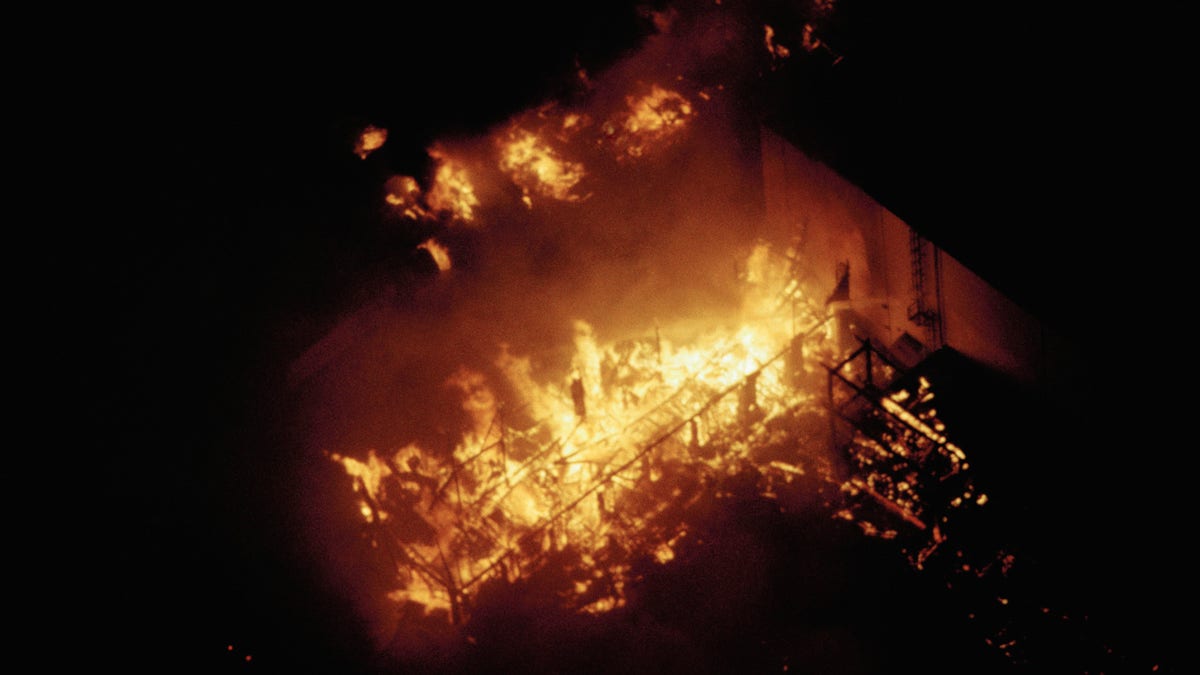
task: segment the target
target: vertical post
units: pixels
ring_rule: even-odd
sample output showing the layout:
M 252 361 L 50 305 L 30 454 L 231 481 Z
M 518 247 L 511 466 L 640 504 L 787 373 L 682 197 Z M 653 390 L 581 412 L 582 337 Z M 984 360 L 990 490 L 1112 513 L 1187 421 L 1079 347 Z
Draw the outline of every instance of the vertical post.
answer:
M 502 402 L 497 410 L 497 422 L 499 426 L 499 431 L 500 437 L 498 442 L 501 458 L 501 469 L 503 473 L 506 485 L 511 486 L 511 482 L 509 478 L 509 473 L 507 463 L 506 440 L 505 427 L 502 416 L 504 407 Z
M 834 371 L 831 369 L 827 369 L 827 403 L 829 410 L 829 439 L 831 455 L 837 452 L 836 427 L 836 412 L 834 408 L 833 392 L 834 378 Z
M 863 348 L 865 353 L 866 373 L 866 382 L 870 390 L 874 388 L 873 375 L 872 348 L 869 339 L 863 339 Z

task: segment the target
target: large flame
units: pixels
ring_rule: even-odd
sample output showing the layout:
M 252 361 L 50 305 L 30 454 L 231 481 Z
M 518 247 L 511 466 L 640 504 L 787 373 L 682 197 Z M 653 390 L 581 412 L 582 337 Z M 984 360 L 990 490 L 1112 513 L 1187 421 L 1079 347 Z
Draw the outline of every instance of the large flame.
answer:
M 749 282 L 743 324 L 729 329 L 718 329 L 687 344 L 677 344 L 661 334 L 605 342 L 587 322 L 576 321 L 570 373 L 561 381 L 537 382 L 531 357 L 502 349 L 494 362 L 513 398 L 502 402 L 486 375 L 464 367 L 448 376 L 445 384 L 458 393 L 467 426 L 451 458 L 443 459 L 410 445 L 388 459 L 371 450 L 364 461 L 333 454 L 355 480 L 364 519 L 377 528 L 372 536 L 391 538 L 401 564 L 393 598 L 456 614 L 481 582 L 494 578 L 517 578 L 537 568 L 552 551 L 572 550 L 580 556 L 574 605 L 592 612 L 620 606 L 628 553 L 642 549 L 663 563 L 673 557 L 672 547 L 685 534 L 676 523 L 658 517 L 673 499 L 672 470 L 720 474 L 734 471 L 752 447 L 743 430 L 748 423 L 760 435 L 772 418 L 819 406 L 815 396 L 792 387 L 787 370 L 790 332 L 777 311 L 764 313 L 762 288 Z M 386 523 L 412 522 L 415 515 L 426 538 L 382 527 Z M 808 343 L 812 348 L 828 340 L 824 322 L 813 329 Z M 755 268 L 773 263 L 760 246 L 750 257 Z M 768 274 L 762 269 L 751 277 L 764 280 Z M 621 555 L 614 553 L 613 542 L 620 542 Z
M 452 261 L 447 248 L 441 244 L 434 238 L 430 238 L 418 246 L 418 248 L 427 251 L 440 271 L 443 272 L 449 271 L 452 267 Z
M 965 454 L 948 440 L 929 403 L 933 398 L 927 380 L 916 393 L 894 392 L 881 404 L 896 426 L 887 446 L 865 437 L 856 441 L 857 470 L 847 478 L 833 476 L 821 452 L 763 453 L 797 415 L 825 415 L 825 400 L 799 383 L 833 357 L 831 323 L 798 284 L 788 259 L 759 244 L 744 258 L 744 301 L 737 317 L 711 317 L 712 330 L 679 342 L 670 327 L 655 327 L 644 335 L 610 340 L 582 320 L 574 322 L 569 372 L 559 379 L 538 380 L 535 357 L 501 347 L 494 361 L 495 377 L 464 366 L 448 376 L 444 384 L 458 394 L 465 430 L 448 458 L 411 445 L 387 456 L 371 449 L 363 460 L 332 454 L 352 478 L 371 537 L 395 564 L 395 586 L 389 597 L 461 620 L 482 584 L 525 578 L 569 553 L 572 587 L 562 601 L 585 612 L 604 612 L 624 605 L 631 559 L 641 554 L 668 565 L 687 532 L 679 513 L 704 495 L 702 486 L 751 467 L 768 478 L 765 492 L 814 474 L 842 489 L 850 501 L 837 515 L 858 522 L 865 533 L 895 538 L 897 526 L 925 533 L 927 542 L 915 565 L 944 541 L 948 510 L 987 501 L 966 484 L 949 505 L 925 499 L 919 470 L 897 476 L 887 459 L 936 454 L 943 459 L 942 481 L 966 469 Z

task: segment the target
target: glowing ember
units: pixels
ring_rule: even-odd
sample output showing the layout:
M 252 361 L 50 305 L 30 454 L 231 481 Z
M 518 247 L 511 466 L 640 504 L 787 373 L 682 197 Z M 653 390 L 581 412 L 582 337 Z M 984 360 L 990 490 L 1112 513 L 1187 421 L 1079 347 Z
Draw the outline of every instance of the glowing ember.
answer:
M 860 425 L 851 444 L 851 458 L 858 467 L 853 476 L 842 485 L 845 493 L 859 502 L 850 511 L 850 518 L 874 526 L 875 521 L 896 521 L 914 529 L 920 535 L 911 539 L 916 549 L 910 560 L 920 570 L 927 560 L 948 539 L 945 530 L 953 510 L 982 506 L 988 502 L 986 495 L 976 497 L 964 452 L 935 429 L 944 429 L 932 405 L 934 398 L 930 382 L 921 376 L 916 392 L 901 390 L 880 398 L 879 405 L 869 417 L 876 422 Z M 931 495 L 941 495 L 936 501 Z
M 813 51 L 821 47 L 823 43 L 815 34 L 815 30 L 812 24 L 805 24 L 803 27 L 801 45 L 806 51 Z
M 382 147 L 386 141 L 388 133 L 386 129 L 378 127 L 369 124 L 361 133 L 356 142 L 354 150 L 355 154 L 364 159 L 374 151 Z
M 665 89 L 656 84 L 651 86 L 649 93 L 639 97 L 626 96 L 627 109 L 605 123 L 603 129 L 606 136 L 616 151 L 618 159 L 640 158 L 657 148 L 669 145 L 684 128 L 695 112 L 691 103 L 677 92 Z
M 790 50 L 786 46 L 775 43 L 775 29 L 769 25 L 764 25 L 764 43 L 767 50 L 774 58 L 784 59 L 790 57 Z
M 395 176 L 387 181 L 385 185 L 386 192 L 385 201 L 392 206 L 403 216 L 412 220 L 417 220 L 429 218 L 430 214 L 423 205 L 420 187 L 415 179 L 409 176 Z
M 561 158 L 556 150 L 532 132 L 514 126 L 500 141 L 500 167 L 523 191 L 526 205 L 531 206 L 530 192 L 560 201 L 574 202 L 585 198 L 574 192 L 575 188 L 586 175 L 585 167 L 580 163 L 568 161 Z M 563 119 L 563 130 L 575 129 L 579 123 L 579 116 L 568 116 Z
M 471 222 L 474 218 L 476 209 L 480 203 L 465 167 L 460 163 L 450 157 L 442 150 L 435 148 L 428 152 L 438 163 L 432 187 L 429 192 L 427 199 L 428 204 L 433 211 L 448 213 L 451 217 L 464 222 Z
M 419 249 L 426 250 L 432 258 L 440 271 L 445 272 L 451 269 L 452 265 L 448 249 L 443 246 L 434 239 L 430 238 L 418 246 Z

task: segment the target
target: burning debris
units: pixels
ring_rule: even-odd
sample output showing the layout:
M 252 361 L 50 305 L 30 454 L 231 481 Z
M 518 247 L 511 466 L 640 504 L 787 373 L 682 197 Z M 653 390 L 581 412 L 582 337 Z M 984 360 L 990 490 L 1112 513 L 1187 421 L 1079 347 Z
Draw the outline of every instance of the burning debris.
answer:
M 443 150 L 436 148 L 429 150 L 430 156 L 438 163 L 432 187 L 429 192 L 427 201 L 432 211 L 448 214 L 453 222 L 473 223 L 475 216 L 475 210 L 480 203 L 466 168 Z
M 395 176 L 387 181 L 385 185 L 385 201 L 406 219 L 413 220 L 431 219 L 431 214 L 424 204 L 420 186 L 414 178 L 409 176 Z
M 452 268 L 450 244 L 469 243 L 500 261 L 488 267 L 463 254 L 442 286 L 464 283 L 456 301 L 475 291 L 485 296 L 484 306 L 509 293 L 520 310 L 469 307 L 470 326 L 566 319 L 547 332 L 562 337 L 558 344 L 516 347 L 499 330 L 490 356 L 437 375 L 456 403 L 433 414 L 443 446 L 413 442 L 394 448 L 364 447 L 327 453 L 344 471 L 357 498 L 363 536 L 388 582 L 387 596 L 398 619 L 467 626 L 490 594 L 537 587 L 576 616 L 610 616 L 629 606 L 643 580 L 687 562 L 689 547 L 703 547 L 704 535 L 695 526 L 718 505 L 744 499 L 777 512 L 803 512 L 892 549 L 913 571 L 944 580 L 947 587 L 967 587 L 996 606 L 972 615 L 999 652 L 1018 662 L 1026 641 L 1008 618 L 1032 605 L 1004 585 L 1018 558 L 1011 550 L 971 548 L 962 537 L 977 512 L 995 506 L 935 408 L 934 381 L 905 367 L 865 330 L 854 330 L 861 345 L 845 349 L 847 335 L 825 302 L 835 284 L 776 242 L 747 234 L 719 258 L 733 270 L 734 310 L 688 313 L 675 307 L 633 308 L 639 320 L 601 324 L 606 312 L 588 307 L 589 293 L 553 298 L 554 276 L 596 285 L 612 308 L 614 278 L 661 277 L 703 287 L 715 259 L 691 260 L 693 249 L 645 246 L 654 256 L 638 255 L 638 238 L 655 227 L 642 222 L 646 203 L 669 201 L 646 177 L 671 171 L 671 151 L 696 141 L 691 131 L 722 117 L 724 84 L 685 78 L 587 78 L 587 98 L 569 107 L 550 104 L 511 119 L 466 152 L 430 149 L 435 168 L 426 194 L 411 176 L 395 176 L 386 183 L 386 201 L 403 219 L 461 234 L 429 237 L 419 244 L 443 273 Z M 660 240 L 675 244 L 739 229 L 756 234 L 759 226 L 746 216 L 703 213 L 684 203 L 671 208 L 683 232 Z M 806 55 L 784 45 L 773 25 L 759 22 L 751 43 L 759 59 L 802 59 Z M 786 39 L 806 52 L 828 48 L 809 21 Z M 657 262 L 686 268 L 687 278 L 673 278 L 654 269 Z M 833 2 L 816 2 L 812 22 L 827 18 Z M 612 185 L 636 186 L 623 195 L 603 192 Z M 506 205 L 495 185 L 515 187 Z M 787 247 L 804 245 L 796 232 L 787 232 Z M 697 173 L 720 174 L 723 168 L 714 162 Z M 702 292 L 726 291 L 714 282 Z
M 626 107 L 603 124 L 604 141 L 611 146 L 619 162 L 640 158 L 675 141 L 695 113 L 692 103 L 678 92 L 666 89 L 656 84 L 651 84 L 648 92 L 642 95 L 630 95 L 625 98 Z
M 573 559 L 574 592 L 563 601 L 589 613 L 621 607 L 629 560 L 643 553 L 665 563 L 673 557 L 672 545 L 684 536 L 677 513 L 699 497 L 702 484 L 739 471 L 757 441 L 785 416 L 819 406 L 813 396 L 788 386 L 785 355 L 795 348 L 781 332 L 747 326 L 729 335 L 715 335 L 697 345 L 676 346 L 659 338 L 600 344 L 588 324 L 577 322 L 570 381 L 537 385 L 530 375 L 530 360 L 502 352 L 496 363 L 520 398 L 502 403 L 483 374 L 462 368 L 446 381 L 460 393 L 468 428 L 450 458 L 442 459 L 411 446 L 387 458 L 371 450 L 364 461 L 333 454 L 353 478 L 372 542 L 395 561 L 398 586 L 392 597 L 461 619 L 478 587 L 491 579 L 518 580 L 567 555 Z M 823 323 L 808 331 L 811 348 L 828 336 Z M 785 474 L 804 474 L 794 462 L 781 471 L 767 464 L 763 470 Z
M 514 126 L 499 142 L 501 157 L 498 165 L 522 191 L 522 202 L 532 209 L 532 193 L 564 202 L 577 202 L 587 197 L 574 192 L 587 173 L 582 163 L 562 159 L 558 151 L 533 132 Z M 563 120 L 564 130 L 573 128 L 578 122 L 579 117 L 568 117 Z
M 427 251 L 435 263 L 439 271 L 446 272 L 452 268 L 452 264 L 448 249 L 439 243 L 435 239 L 431 238 L 419 245 L 418 248 Z
M 930 383 L 924 379 L 915 393 L 899 390 L 878 398 L 878 420 L 859 420 L 861 429 L 849 449 L 849 474 L 840 476 L 840 461 L 827 453 L 828 438 L 818 435 L 799 445 L 794 432 L 797 422 L 826 416 L 826 400 L 797 384 L 832 354 L 831 321 L 819 317 L 795 336 L 787 330 L 793 303 L 805 304 L 808 316 L 821 317 L 814 302 L 796 293 L 780 262 L 759 245 L 747 259 L 747 301 L 742 326 L 678 346 L 660 336 L 602 343 L 588 324 L 577 321 L 569 376 L 563 381 L 538 383 L 533 360 L 502 349 L 494 364 L 507 381 L 500 383 L 465 367 L 448 376 L 445 385 L 458 393 L 466 429 L 450 456 L 443 457 L 411 445 L 391 454 L 370 450 L 363 459 L 331 454 L 353 480 L 368 538 L 396 575 L 392 601 L 414 604 L 456 623 L 466 621 L 480 589 L 492 583 L 515 583 L 549 573 L 571 580 L 559 593 L 563 605 L 590 614 L 622 608 L 634 563 L 642 557 L 667 566 L 688 534 L 688 512 L 725 493 L 718 487 L 739 476 L 752 476 L 756 494 L 765 499 L 802 500 L 796 491 L 825 489 L 828 516 L 853 520 L 868 535 L 899 539 L 906 546 L 926 538 L 911 560 L 917 568 L 947 539 L 952 510 L 983 504 L 965 476 L 965 454 L 947 439 L 933 409 Z M 836 371 L 840 381 L 855 382 L 866 377 L 851 358 Z M 501 399 L 498 388 L 514 393 Z
M 387 139 L 388 133 L 387 129 L 382 128 L 372 125 L 368 125 L 361 133 L 357 139 L 354 149 L 355 154 L 365 160 L 370 154 L 384 145 Z
M 785 59 L 791 56 L 791 52 L 789 48 L 784 45 L 775 43 L 775 29 L 767 23 L 764 27 L 764 44 L 768 53 L 775 59 Z

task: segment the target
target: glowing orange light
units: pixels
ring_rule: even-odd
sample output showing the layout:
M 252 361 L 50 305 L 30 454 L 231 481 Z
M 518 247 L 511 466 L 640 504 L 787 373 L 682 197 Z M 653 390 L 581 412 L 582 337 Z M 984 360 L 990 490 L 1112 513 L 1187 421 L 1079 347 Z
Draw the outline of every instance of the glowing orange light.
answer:
M 356 141 L 354 151 L 361 159 L 365 159 L 369 154 L 383 146 L 387 139 L 388 133 L 386 129 L 372 125 L 368 125 L 361 133 Z
M 616 151 L 619 160 L 640 158 L 658 148 L 669 145 L 684 128 L 695 112 L 691 102 L 677 92 L 669 90 L 655 84 L 645 96 L 626 96 L 626 109 L 607 121 L 603 127 L 604 133 Z
M 433 184 L 428 194 L 427 203 L 434 210 L 450 214 L 453 218 L 465 222 L 474 221 L 475 210 L 480 204 L 466 167 L 437 148 L 429 150 L 429 155 L 438 162 Z
M 502 350 L 495 363 L 515 408 L 539 422 L 531 427 L 509 427 L 502 415 L 504 406 L 489 375 L 464 367 L 447 376 L 445 385 L 458 394 L 467 425 L 449 463 L 410 446 L 391 456 L 371 451 L 359 459 L 331 453 L 353 479 L 362 519 L 369 524 L 422 520 L 432 533 L 428 540 L 397 542 L 411 566 L 400 569 L 390 600 L 419 603 L 427 611 L 456 608 L 456 598 L 480 580 L 498 575 L 516 579 L 547 552 L 569 548 L 578 552 L 585 568 L 607 579 L 603 586 L 582 578 L 575 584 L 581 612 L 600 613 L 622 606 L 627 562 L 606 557 L 613 541 L 642 550 L 662 565 L 673 561 L 683 530 L 642 540 L 656 513 L 680 495 L 670 491 L 662 465 L 638 460 L 652 449 L 657 457 L 719 473 L 736 471 L 751 446 L 747 443 L 727 444 L 721 438 L 744 432 L 742 381 L 753 373 L 761 421 L 799 409 L 819 410 L 817 398 L 788 384 L 779 356 L 790 338 L 788 323 L 771 314 L 767 288 L 787 280 L 773 268 L 780 260 L 756 248 L 741 326 L 719 328 L 679 345 L 660 335 L 652 339 L 606 341 L 585 321 L 575 321 L 570 373 L 565 380 L 539 381 L 531 358 Z M 780 476 L 804 475 L 804 470 L 790 462 L 763 465 Z M 662 502 L 649 506 L 638 496 L 650 486 L 663 485 Z M 692 456 L 691 451 L 712 443 L 721 443 L 719 453 Z M 674 425 L 679 440 L 660 436 L 662 424 Z M 678 409 L 668 420 L 661 416 L 667 403 Z M 814 332 L 815 340 L 829 339 L 828 333 Z
M 419 249 L 426 250 L 431 256 L 440 271 L 445 272 L 450 270 L 452 266 L 450 255 L 448 250 L 434 239 L 430 238 L 418 246 Z
M 530 192 L 560 201 L 575 202 L 584 198 L 574 190 L 587 174 L 581 163 L 564 160 L 554 148 L 532 132 L 515 127 L 499 140 L 500 155 L 499 166 L 524 192 L 523 201 L 531 207 Z M 564 121 L 564 129 L 573 128 L 578 122 L 577 117 L 573 122 L 569 115 Z
M 457 396 L 463 429 L 452 449 L 434 455 L 412 444 L 392 453 L 370 450 L 356 457 L 330 453 L 351 479 L 360 519 L 369 526 L 375 549 L 388 552 L 395 583 L 385 597 L 458 618 L 483 581 L 525 579 L 554 553 L 569 551 L 577 563 L 562 600 L 579 611 L 598 614 L 622 607 L 632 554 L 666 565 L 676 561 L 685 532 L 681 521 L 660 521 L 669 508 L 689 499 L 675 483 L 677 471 L 720 478 L 752 466 L 777 487 L 815 479 L 843 488 L 849 506 L 831 505 L 833 516 L 853 522 L 867 536 L 895 540 L 903 527 L 929 538 L 926 546 L 910 554 L 917 569 L 946 538 L 940 515 L 925 500 L 918 475 L 888 475 L 886 458 L 914 458 L 934 447 L 965 464 L 933 414 L 931 383 L 882 398 L 882 410 L 910 444 L 862 440 L 857 450 L 863 463 L 848 480 L 797 457 L 755 456 L 775 427 L 797 414 L 825 416 L 822 396 L 797 386 L 783 357 L 794 353 L 793 304 L 812 307 L 810 316 L 821 317 L 820 310 L 789 270 L 789 261 L 762 243 L 748 250 L 739 265 L 742 300 L 734 316 L 713 316 L 708 331 L 653 329 L 652 335 L 611 339 L 580 319 L 573 324 L 571 345 L 561 353 L 562 373 L 546 374 L 532 356 L 502 348 L 487 373 L 466 366 L 449 373 L 443 384 Z M 803 332 L 804 354 L 832 353 L 833 330 L 829 321 L 816 317 Z M 983 503 L 986 498 L 966 485 L 956 496 L 960 508 Z M 865 517 L 851 498 L 865 498 L 883 518 Z M 420 246 L 438 261 L 440 244 L 431 238 Z M 406 522 L 420 531 L 400 537 Z
M 790 55 L 790 51 L 786 46 L 775 43 L 775 29 L 769 25 L 764 25 L 764 43 L 767 50 L 774 58 L 788 58 Z
M 429 213 L 422 204 L 422 197 L 420 187 L 415 179 L 409 176 L 394 176 L 385 183 L 385 201 L 405 217 L 413 220 L 417 220 L 430 217 Z

